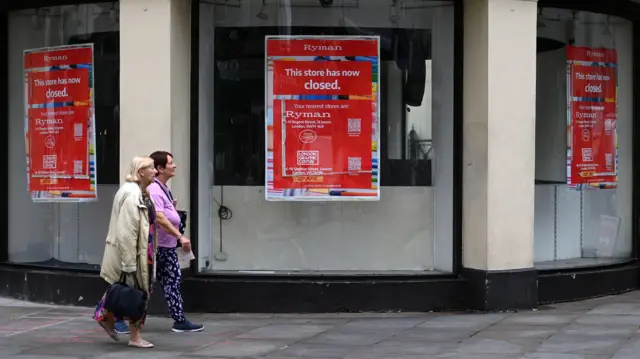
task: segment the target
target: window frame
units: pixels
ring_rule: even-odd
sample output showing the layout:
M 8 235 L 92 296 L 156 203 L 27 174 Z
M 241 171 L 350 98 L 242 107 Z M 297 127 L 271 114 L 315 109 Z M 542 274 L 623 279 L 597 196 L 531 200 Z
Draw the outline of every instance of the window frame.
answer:
M 463 74 L 464 46 L 463 40 L 464 20 L 463 2 L 459 0 L 453 0 L 454 11 L 453 24 L 454 30 L 453 57 L 454 61 L 453 88 L 453 155 L 452 238 L 453 242 L 452 261 L 452 273 L 439 275 L 410 275 L 406 278 L 425 277 L 429 279 L 446 278 L 454 278 L 459 276 L 462 270 L 462 248 L 463 158 Z M 198 233 L 199 221 L 198 207 L 200 199 L 208 200 L 208 196 L 203 196 L 198 193 L 200 171 L 207 170 L 199 168 L 199 141 L 197 131 L 191 131 L 190 175 L 191 181 L 190 199 L 191 209 L 190 219 L 192 231 L 191 236 L 193 250 L 197 254 L 199 237 L 211 238 L 212 233 Z M 200 0 L 192 0 L 191 29 L 192 33 L 191 70 L 191 129 L 199 129 L 199 86 L 201 79 L 199 75 L 200 11 Z M 245 277 L 249 278 L 262 277 L 268 277 L 272 275 L 265 275 L 217 273 L 200 273 L 197 261 L 193 261 L 191 267 L 191 274 L 200 277 L 230 278 Z M 325 274 L 302 274 L 288 276 L 302 278 L 313 277 Z M 392 275 L 397 279 L 405 275 Z M 204 221 L 214 220 L 205 218 Z M 368 277 L 363 274 L 362 278 Z
M 96 0 L 89 1 L 85 0 L 24 0 L 20 2 L 4 2 L 0 4 L 0 40 L 0 75 L 0 83 L 4 84 L 0 89 L 0 107 L 6 110 L 0 112 L 0 119 L 3 119 L 3 132 L 0 139 L 4 141 L 6 147 L 2 155 L 5 163 L 9 161 L 9 102 L 8 97 L 10 91 L 8 78 L 9 72 L 9 65 L 8 61 L 9 53 L 8 45 L 9 33 L 9 13 L 15 11 L 41 8 L 45 7 L 66 6 L 74 5 L 93 4 L 101 2 L 109 2 Z M 8 214 L 10 210 L 9 200 L 4 200 L 0 212 L 5 215 L 0 215 L 0 224 L 4 229 L 4 235 L 2 240 L 0 240 L 0 264 L 23 268 L 44 269 L 58 271 L 67 271 L 71 270 L 80 273 L 98 273 L 100 270 L 87 265 L 56 267 L 34 264 L 9 262 L 9 226 L 10 226 Z M 8 175 L 1 176 L 0 184 L 4 190 L 5 198 L 8 198 L 8 193 L 10 192 Z M 102 182 L 98 181 L 97 185 L 108 185 L 119 184 L 119 173 L 116 177 L 118 178 L 117 182 L 112 181 Z M 118 132 L 118 146 L 120 146 L 119 136 Z M 119 90 L 119 80 L 118 82 L 118 92 Z
M 402 103 L 399 107 L 402 113 L 394 113 L 388 116 L 388 96 L 381 94 L 380 137 L 381 187 L 433 187 L 435 182 L 434 163 L 433 159 L 416 160 L 407 155 L 408 142 L 407 101 L 406 85 L 399 89 Z M 241 161 L 234 161 L 233 158 L 225 157 L 224 163 L 234 163 L 218 170 L 214 163 L 214 183 L 225 186 L 263 186 L 265 178 L 264 165 L 265 156 L 264 149 L 264 127 L 262 122 L 256 123 L 246 122 L 246 132 L 236 133 L 237 127 L 228 123 L 222 114 L 214 112 L 213 120 L 214 124 L 214 158 L 228 153 L 224 150 L 239 150 L 222 143 L 231 137 L 230 144 L 238 143 L 233 139 L 239 135 L 243 139 L 257 134 L 258 138 L 242 142 L 249 148 L 257 144 L 256 150 L 238 156 L 236 151 L 227 152 L 235 157 L 240 157 Z M 237 32 L 244 38 L 249 38 L 251 42 L 260 42 L 260 37 L 278 33 L 280 28 L 276 26 L 266 27 L 222 27 L 216 31 L 214 44 L 229 38 L 228 32 Z M 401 145 L 401 156 L 397 158 L 389 158 L 389 136 L 388 125 L 390 117 L 396 117 L 400 118 L 403 137 L 400 141 Z M 244 93 L 250 89 L 265 90 L 262 86 L 253 86 L 241 81 L 257 81 L 257 78 L 249 80 L 245 79 L 228 82 L 220 76 L 220 70 L 217 66 L 214 72 L 214 88 L 219 87 L 225 89 L 236 87 L 235 91 Z M 293 35 L 312 35 L 327 34 L 345 37 L 349 33 L 345 28 L 292 26 L 290 30 Z M 265 55 L 258 57 L 256 53 L 262 51 L 262 47 L 248 46 L 254 50 L 252 54 L 241 54 L 239 58 L 236 53 L 220 55 L 213 60 L 224 62 L 239 59 L 240 63 L 244 60 L 262 64 Z M 393 35 L 409 34 L 413 32 L 422 33 L 429 40 L 432 31 L 424 29 L 397 29 L 389 28 L 362 28 L 363 33 L 373 33 L 377 31 Z M 255 173 L 259 176 L 253 177 L 253 183 L 246 183 L 251 174 L 237 167 L 251 160 L 245 157 L 259 155 L 260 162 Z M 398 61 L 388 49 L 381 53 L 381 63 L 393 63 Z M 389 73 L 383 70 L 380 80 L 381 86 L 385 88 Z M 214 104 L 218 100 L 217 96 L 227 98 L 228 92 L 214 91 Z M 425 53 L 425 60 L 433 59 L 432 49 L 430 47 Z M 223 48 L 235 50 L 233 44 L 223 43 Z M 409 70 L 402 70 L 401 73 L 405 81 L 409 73 Z M 239 106 L 232 105 L 228 108 L 238 108 Z M 263 76 L 259 83 L 265 82 Z M 454 150 L 448 147 L 446 152 Z M 428 96 L 426 90 L 423 96 Z M 263 93 L 259 98 L 265 98 Z
M 619 17 L 631 21 L 633 25 L 633 37 L 632 41 L 634 62 L 640 59 L 640 4 L 636 3 L 631 0 L 609 0 L 605 2 L 571 2 L 559 0 L 538 0 L 538 8 L 551 8 L 589 12 Z M 609 265 L 599 265 L 591 267 L 581 268 L 570 267 L 555 269 L 540 269 L 540 273 L 561 273 L 578 270 L 588 270 L 593 268 L 614 267 L 624 266 L 631 262 L 638 262 L 640 257 L 640 188 L 637 183 L 640 176 L 640 139 L 640 125 L 634 119 L 640 119 L 640 106 L 635 105 L 633 111 L 633 135 L 634 140 L 632 144 L 632 181 L 634 185 L 632 192 L 632 254 L 628 261 Z M 640 103 L 640 71 L 633 71 L 633 84 L 634 90 L 633 103 Z M 536 184 L 557 184 L 553 181 L 536 181 Z

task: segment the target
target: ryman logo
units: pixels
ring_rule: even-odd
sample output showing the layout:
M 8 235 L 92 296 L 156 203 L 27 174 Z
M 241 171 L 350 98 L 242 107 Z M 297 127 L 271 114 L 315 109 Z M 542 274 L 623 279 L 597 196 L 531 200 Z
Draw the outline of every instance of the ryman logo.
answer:
M 54 56 L 52 56 L 44 55 L 44 60 L 45 62 L 58 61 L 64 61 L 68 59 L 66 55 Z
M 304 50 L 306 51 L 310 51 L 314 52 L 319 51 L 343 51 L 343 47 L 339 45 L 314 45 L 304 44 Z

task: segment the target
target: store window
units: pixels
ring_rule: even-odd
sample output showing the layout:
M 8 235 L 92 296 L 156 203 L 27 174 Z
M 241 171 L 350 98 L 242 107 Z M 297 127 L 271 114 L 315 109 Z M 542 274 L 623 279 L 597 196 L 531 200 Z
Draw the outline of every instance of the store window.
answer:
M 205 271 L 284 272 L 379 272 L 434 273 L 451 272 L 453 268 L 453 191 L 454 1 L 401 2 L 384 0 L 357 1 L 269 0 L 264 1 L 229 1 L 217 4 L 202 1 L 200 5 L 199 65 L 200 69 L 199 118 L 200 168 L 204 174 L 200 176 L 199 193 L 210 193 L 210 207 L 202 206 L 200 213 L 209 213 L 210 222 L 199 227 L 199 267 Z M 380 35 L 380 159 L 381 197 L 379 202 L 267 202 L 265 196 L 265 38 L 269 35 L 338 35 L 343 36 Z
M 600 14 L 540 7 L 538 17 L 536 147 L 535 256 L 536 268 L 551 269 L 618 263 L 632 256 L 632 186 L 633 58 L 632 23 L 621 18 Z
M 101 262 L 113 195 L 117 191 L 119 180 L 119 18 L 118 1 L 77 5 L 46 7 L 13 11 L 8 14 L 9 97 L 8 101 L 9 161 L 9 262 L 50 266 L 82 266 L 94 269 Z M 94 47 L 95 89 L 96 160 L 98 201 L 86 203 L 33 203 L 27 188 L 24 130 L 24 116 L 23 51 L 32 49 L 92 43 Z

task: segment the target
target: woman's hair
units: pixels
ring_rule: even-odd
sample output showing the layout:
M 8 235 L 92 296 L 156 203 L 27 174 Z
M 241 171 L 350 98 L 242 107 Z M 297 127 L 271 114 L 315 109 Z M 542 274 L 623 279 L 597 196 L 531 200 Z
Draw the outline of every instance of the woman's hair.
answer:
M 173 157 L 174 156 L 170 153 L 166 151 L 154 151 L 149 157 L 153 159 L 155 168 L 157 171 L 161 167 L 166 168 L 166 167 L 168 163 L 168 158 L 169 156 Z
M 154 167 L 154 161 L 150 157 L 146 157 L 136 156 L 132 160 L 125 178 L 125 182 L 133 182 L 140 183 L 140 179 L 138 175 L 139 170 L 146 167 Z

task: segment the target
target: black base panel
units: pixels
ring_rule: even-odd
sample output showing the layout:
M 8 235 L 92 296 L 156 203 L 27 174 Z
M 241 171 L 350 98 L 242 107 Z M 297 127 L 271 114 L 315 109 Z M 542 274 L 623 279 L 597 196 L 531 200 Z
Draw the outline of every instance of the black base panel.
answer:
M 428 278 L 402 277 L 366 278 L 348 277 L 337 280 L 327 280 L 319 278 L 267 278 L 196 276 L 186 276 L 182 284 L 186 312 L 306 313 L 411 311 L 419 312 L 460 310 L 465 308 L 463 300 L 464 281 L 456 278 Z M 20 268 L 7 265 L 0 267 L 0 295 L 36 302 L 94 307 L 108 286 L 97 274 Z M 149 304 L 149 314 L 167 315 L 161 288 L 157 286 Z
M 639 284 L 639 278 L 640 262 L 636 262 L 610 267 L 592 268 L 580 270 L 570 270 L 551 272 L 540 271 L 538 276 L 539 286 L 539 302 L 542 304 L 548 304 L 569 301 L 573 301 L 626 292 L 637 289 Z
M 95 306 L 107 288 L 107 283 L 96 274 L 92 274 L 56 271 L 38 270 L 31 270 L 17 267 L 15 268 L 2 266 L 0 270 L 0 295 L 28 301 L 51 304 L 85 306 Z
M 225 279 L 198 277 L 186 281 L 183 285 L 184 293 L 195 293 L 188 298 L 190 310 L 197 312 L 252 312 L 275 313 L 306 313 L 413 311 L 417 312 L 458 310 L 464 308 L 463 295 L 464 284 L 462 280 L 454 278 L 448 279 L 421 279 L 401 277 L 396 278 L 364 279 L 352 277 L 339 280 L 325 280 L 318 278 L 295 279 L 289 278 L 272 279 L 251 278 Z
M 467 280 L 467 303 L 470 309 L 485 311 L 500 311 L 536 308 L 538 303 L 537 272 L 534 268 L 521 270 L 489 271 L 466 268 L 463 268 L 462 277 Z
M 413 311 L 417 312 L 470 310 L 493 311 L 528 309 L 544 304 L 584 299 L 638 289 L 640 261 L 614 267 L 551 273 L 532 270 L 490 272 L 464 268 L 461 278 L 369 277 L 320 278 L 314 277 L 297 278 L 212 276 L 185 276 L 182 286 L 186 312 L 235 313 L 309 313 Z M 94 307 L 108 286 L 96 273 L 82 273 L 71 271 L 35 269 L 9 265 L 0 265 L 0 295 L 34 302 Z M 161 288 L 157 286 L 149 304 L 149 314 L 167 316 L 167 310 Z

